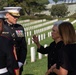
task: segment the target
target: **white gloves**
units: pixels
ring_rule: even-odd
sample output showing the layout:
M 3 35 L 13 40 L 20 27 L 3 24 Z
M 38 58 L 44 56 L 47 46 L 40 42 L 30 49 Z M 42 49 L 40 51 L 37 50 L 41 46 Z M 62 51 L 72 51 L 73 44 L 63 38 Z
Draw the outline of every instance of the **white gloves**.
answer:
M 21 67 L 23 64 L 24 63 L 18 62 L 19 68 L 21 68 Z

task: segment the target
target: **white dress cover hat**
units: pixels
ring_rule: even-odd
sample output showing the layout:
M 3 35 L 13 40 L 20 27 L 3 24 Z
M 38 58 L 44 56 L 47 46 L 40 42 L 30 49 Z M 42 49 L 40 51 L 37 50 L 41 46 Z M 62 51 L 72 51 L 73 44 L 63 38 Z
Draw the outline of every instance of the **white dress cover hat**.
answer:
M 19 13 L 22 8 L 20 7 L 4 7 L 5 11 L 7 11 L 7 12 L 12 14 L 14 16 L 20 16 L 20 13 Z

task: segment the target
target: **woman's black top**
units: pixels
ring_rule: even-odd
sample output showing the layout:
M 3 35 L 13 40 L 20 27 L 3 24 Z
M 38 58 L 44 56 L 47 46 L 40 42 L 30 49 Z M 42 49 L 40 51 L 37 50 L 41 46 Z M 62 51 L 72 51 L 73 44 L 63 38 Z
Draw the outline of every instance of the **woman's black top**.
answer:
M 62 47 L 64 45 L 62 41 L 60 41 L 57 43 L 54 42 L 56 41 L 52 42 L 49 46 L 45 48 L 42 46 L 41 45 L 40 49 L 36 50 L 39 52 L 43 54 L 48 54 L 48 69 L 51 68 L 52 65 L 56 63 L 59 63 L 58 56 L 58 52 Z M 56 67 L 59 68 L 59 65 Z
M 76 75 L 76 44 L 69 44 L 65 46 L 60 50 L 60 66 L 67 70 L 68 70 L 68 75 Z

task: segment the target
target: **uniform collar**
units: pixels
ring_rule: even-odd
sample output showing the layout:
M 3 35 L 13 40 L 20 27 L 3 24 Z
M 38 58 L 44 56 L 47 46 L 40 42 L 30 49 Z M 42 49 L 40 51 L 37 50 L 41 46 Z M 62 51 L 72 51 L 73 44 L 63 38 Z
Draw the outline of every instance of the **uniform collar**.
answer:
M 8 26 L 12 27 L 13 24 L 9 23 L 6 19 L 6 24 L 7 22 Z

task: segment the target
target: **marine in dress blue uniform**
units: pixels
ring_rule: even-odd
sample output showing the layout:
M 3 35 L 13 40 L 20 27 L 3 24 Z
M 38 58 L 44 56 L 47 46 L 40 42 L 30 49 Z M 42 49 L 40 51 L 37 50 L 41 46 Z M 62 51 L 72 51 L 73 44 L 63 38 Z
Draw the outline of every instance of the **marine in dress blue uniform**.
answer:
M 3 28 L 3 21 L 5 17 L 4 17 L 6 13 L 6 11 L 0 11 L 0 75 L 16 75 L 15 70 L 19 68 L 18 65 L 17 60 L 16 62 L 15 56 L 13 50 L 13 45 L 10 39 L 1 35 Z M 12 69 L 11 70 L 11 73 L 10 70 L 8 68 Z
M 25 38 L 25 34 L 24 29 L 22 26 L 22 25 L 15 23 L 11 23 L 8 21 L 8 17 L 6 15 L 7 20 L 4 22 L 4 26 L 2 34 L 3 35 L 9 37 L 12 41 L 13 39 L 13 43 L 16 49 L 17 58 L 20 70 L 20 75 L 22 74 L 23 69 L 23 65 L 26 59 L 27 51 L 27 46 Z M 18 19 L 19 16 L 20 18 L 19 10 L 22 8 L 20 7 L 4 7 L 5 11 L 9 12 L 6 14 L 9 14 L 12 18 L 17 19 Z

